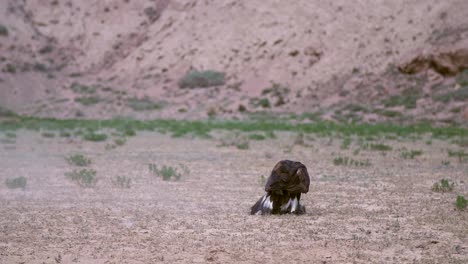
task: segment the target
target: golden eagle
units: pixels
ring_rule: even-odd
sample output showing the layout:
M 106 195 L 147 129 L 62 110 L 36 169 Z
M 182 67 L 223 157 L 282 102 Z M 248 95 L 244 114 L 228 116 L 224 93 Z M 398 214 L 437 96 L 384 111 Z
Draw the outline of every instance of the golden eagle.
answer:
M 275 165 L 266 183 L 265 188 L 266 193 L 251 207 L 251 215 L 278 214 L 286 214 L 290 213 L 295 214 L 305 214 L 305 208 L 300 202 L 301 193 L 307 193 L 309 190 L 310 180 L 306 166 L 299 162 L 288 160 L 282 160 Z

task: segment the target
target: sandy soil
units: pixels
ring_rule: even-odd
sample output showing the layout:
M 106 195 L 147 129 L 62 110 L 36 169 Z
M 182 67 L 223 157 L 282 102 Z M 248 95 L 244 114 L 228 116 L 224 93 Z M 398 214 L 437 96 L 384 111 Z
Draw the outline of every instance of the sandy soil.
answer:
M 218 141 L 186 138 L 175 139 L 157 133 L 141 133 L 136 137 L 130 138 L 124 146 L 105 151 L 105 143 L 92 143 L 58 138 L 46 139 L 36 133 L 19 131 L 14 144 L 1 143 L 0 150 L 0 263 L 284 263 L 468 263 L 468 213 L 456 211 L 453 204 L 457 194 L 468 195 L 468 163 L 460 164 L 453 158 L 448 158 L 446 148 L 455 148 L 448 143 L 434 140 L 430 146 L 422 142 L 391 142 L 395 149 L 385 154 L 363 150 L 355 157 L 351 152 L 359 147 L 353 144 L 349 150 L 340 150 L 340 140 L 318 139 L 308 142 L 309 146 L 297 145 L 291 148 L 295 135 L 279 134 L 279 139 L 250 142 L 250 150 L 239 150 L 234 147 L 218 147 Z M 279 159 L 298 159 L 307 165 L 312 179 L 311 190 L 303 199 L 308 214 L 301 216 L 249 216 L 249 208 L 262 194 L 262 187 L 259 183 L 260 174 L 267 175 Z M 65 177 L 64 173 L 75 169 L 63 159 L 67 154 L 79 152 L 87 155 L 93 162 L 90 167 L 97 170 L 98 184 L 93 188 L 82 188 Z M 164 181 L 149 172 L 148 163 L 176 166 L 183 164 L 191 170 L 178 181 Z M 341 154 L 358 159 L 369 159 L 373 166 L 361 168 L 337 166 L 333 165 L 333 158 Z M 432 184 L 442 178 L 450 178 L 458 185 L 451 193 L 436 193 L 431 191 Z M 25 190 L 10 190 L 3 183 L 6 179 L 23 175 L 29 181 Z M 423 155 L 413 160 L 406 160 L 399 157 L 401 146 L 411 149 L 423 149 Z M 132 178 L 131 189 L 121 189 L 112 185 L 112 179 L 118 175 Z M 450 160 L 451 166 L 440 165 L 443 160 Z

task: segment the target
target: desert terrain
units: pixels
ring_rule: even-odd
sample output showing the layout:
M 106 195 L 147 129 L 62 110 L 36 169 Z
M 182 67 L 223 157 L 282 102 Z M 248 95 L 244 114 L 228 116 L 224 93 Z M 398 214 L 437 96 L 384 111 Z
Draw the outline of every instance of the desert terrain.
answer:
M 249 149 L 242 149 L 221 144 L 227 136 L 222 133 L 211 139 L 175 138 L 160 133 L 143 132 L 131 138 L 123 145 L 113 149 L 106 148 L 106 143 L 96 143 L 77 139 L 44 137 L 35 132 L 19 131 L 14 143 L 2 143 L 0 182 L 17 175 L 28 178 L 25 188 L 12 189 L 0 185 L 0 258 L 3 263 L 284 263 L 466 263 L 468 259 L 468 213 L 456 209 L 454 204 L 457 194 L 467 194 L 468 162 L 447 155 L 447 149 L 456 147 L 445 141 L 433 140 L 429 146 L 426 140 L 385 141 L 392 144 L 392 150 L 363 150 L 354 139 L 345 150 L 340 139 L 306 136 L 301 142 L 294 133 L 278 132 L 276 138 L 249 142 Z M 311 177 L 311 191 L 302 198 L 307 210 L 306 215 L 249 216 L 249 208 L 263 194 L 262 175 L 267 177 L 276 161 L 287 158 L 301 161 L 308 166 Z M 78 167 L 68 163 L 65 157 L 80 152 L 92 161 L 88 166 L 96 171 L 96 184 L 90 187 L 82 187 L 65 175 Z M 172 166 L 182 175 L 178 180 L 164 180 L 149 169 L 149 164 Z M 451 192 L 436 192 L 430 189 L 442 179 L 448 179 L 456 185 Z M 367 164 L 354 165 L 336 162 L 337 157 L 349 157 Z M 419 149 L 423 153 L 409 159 L 400 154 L 406 149 Z M 130 178 L 129 186 L 114 184 L 117 176 Z
M 391 0 L 331 1 L 313 0 L 283 1 L 105 0 L 74 1 L 60 0 L 0 0 L 0 264 L 90 263 L 468 263 L 468 0 Z M 311 179 L 310 192 L 301 197 L 307 211 L 304 215 L 250 216 L 249 209 L 263 194 L 265 181 L 276 162 L 285 159 L 300 161 L 307 166 Z

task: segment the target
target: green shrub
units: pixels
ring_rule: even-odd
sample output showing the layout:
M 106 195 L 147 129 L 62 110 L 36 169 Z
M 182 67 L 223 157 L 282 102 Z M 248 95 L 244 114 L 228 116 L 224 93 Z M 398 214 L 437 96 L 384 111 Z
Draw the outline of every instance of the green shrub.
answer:
M 437 192 L 449 192 L 453 190 L 455 185 L 454 183 L 447 179 L 442 179 L 438 182 L 434 183 L 432 187 L 432 191 Z
M 122 146 L 126 143 L 126 139 L 124 138 L 118 138 L 114 140 L 114 143 L 118 146 Z
M 137 98 L 131 98 L 127 100 L 127 105 L 131 108 L 136 111 L 143 111 L 154 110 L 158 110 L 162 108 L 162 105 L 158 103 L 153 102 L 150 98 L 146 97 L 145 97 L 141 99 Z
M 149 164 L 149 170 L 157 176 L 162 177 L 163 180 L 167 181 L 173 178 L 177 181 L 178 180 L 180 180 L 182 175 L 178 172 L 176 168 L 169 166 L 163 165 L 160 170 L 155 164 Z
M 338 157 L 333 160 L 333 164 L 337 166 L 350 166 L 363 167 L 367 167 L 371 165 L 369 161 L 370 160 L 356 160 L 346 157 Z
M 80 170 L 74 170 L 71 172 L 65 173 L 65 176 L 69 178 L 73 181 L 75 182 L 82 187 L 94 187 L 97 181 L 96 175 L 96 171 L 92 169 L 82 169 Z
M 407 150 L 403 150 L 400 154 L 400 158 L 401 157 L 405 159 L 414 159 L 414 157 L 421 155 L 422 155 L 422 151 L 420 150 L 410 150 L 412 151 Z
M 207 87 L 223 85 L 225 84 L 225 73 L 209 70 L 205 71 L 194 71 L 187 73 L 178 83 L 179 88 L 192 88 L 203 87 L 201 88 Z
M 83 155 L 81 154 L 76 154 L 66 157 L 67 162 L 71 165 L 80 166 L 87 166 L 91 164 L 91 160 Z
M 458 195 L 455 203 L 457 209 L 460 210 L 464 210 L 466 209 L 468 205 L 468 201 L 464 196 L 460 195 Z
M 84 139 L 90 141 L 98 142 L 100 141 L 104 141 L 106 140 L 108 136 L 106 134 L 102 134 L 93 132 L 89 132 L 83 136 Z
M 6 179 L 5 183 L 8 188 L 13 189 L 22 188 L 20 189 L 25 189 L 27 183 L 27 179 L 26 178 L 21 176 L 22 177 L 19 177 L 11 179 Z
M 116 176 L 114 180 L 112 182 L 114 186 L 121 188 L 130 188 L 131 184 L 131 179 L 125 176 Z
M 70 87 L 71 90 L 76 93 L 83 94 L 92 94 L 96 92 L 96 88 L 92 86 L 89 86 L 85 85 L 75 82 L 73 82 Z
M 9 35 L 9 31 L 8 31 L 7 27 L 1 24 L 0 25 L 0 36 L 7 36 Z
M 83 97 L 79 97 L 74 99 L 74 101 L 82 104 L 86 106 L 93 105 L 99 103 L 101 100 L 101 98 L 94 96 L 85 96 Z
M 370 147 L 371 150 L 382 151 L 391 151 L 392 149 L 392 147 L 384 144 L 371 144 Z

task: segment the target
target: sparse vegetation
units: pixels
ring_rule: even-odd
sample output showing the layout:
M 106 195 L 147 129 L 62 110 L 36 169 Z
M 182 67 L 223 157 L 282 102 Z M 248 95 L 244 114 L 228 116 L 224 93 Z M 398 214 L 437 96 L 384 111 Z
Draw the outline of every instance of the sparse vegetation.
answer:
M 229 134 L 221 139 L 221 144 L 217 146 L 223 147 L 234 146 L 239 149 L 242 150 L 250 149 L 249 148 L 249 142 L 247 138 L 239 133 L 235 133 L 233 134 Z
M 83 137 L 85 140 L 97 142 L 104 141 L 106 140 L 108 136 L 105 134 L 93 132 L 88 132 L 88 133 L 83 136 Z
M 261 175 L 258 180 L 259 185 L 264 186 L 266 184 L 266 180 L 267 180 L 265 176 L 263 175 Z
M 466 152 L 463 150 L 456 151 L 448 150 L 448 156 L 451 157 L 457 157 L 459 162 L 462 163 L 468 161 L 468 153 L 464 153 Z
M 142 98 L 129 98 L 127 101 L 127 105 L 132 109 L 136 111 L 142 111 L 159 110 L 163 107 L 160 103 L 152 102 L 150 98 L 146 97 Z
M 5 183 L 8 188 L 13 189 L 19 189 L 17 188 L 25 189 L 25 188 L 27 184 L 27 180 L 25 177 L 21 176 L 16 178 L 10 179 L 6 179 Z
M 83 155 L 81 154 L 75 154 L 71 155 L 70 154 L 67 158 L 66 156 L 66 161 L 71 165 L 84 167 L 82 166 L 88 166 L 91 164 L 91 160 Z
M 413 159 L 417 156 L 422 155 L 422 151 L 420 150 L 408 150 L 404 149 L 400 154 L 400 158 L 401 157 L 405 159 Z
M 51 132 L 43 132 L 41 135 L 46 138 L 53 138 L 55 137 L 55 133 Z
M 407 109 L 411 109 L 416 108 L 416 101 L 420 98 L 421 94 L 418 90 L 414 88 L 404 90 L 401 95 L 396 95 L 382 101 L 385 107 L 388 107 L 403 106 Z
M 347 137 L 345 138 L 344 138 L 341 145 L 340 146 L 341 149 L 349 149 L 349 147 L 351 143 L 351 138 Z
M 126 143 L 126 139 L 124 138 L 118 138 L 114 140 L 114 143 L 118 146 L 122 146 Z
M 91 169 L 82 169 L 80 170 L 74 170 L 70 172 L 65 173 L 65 176 L 69 178 L 73 181 L 77 183 L 79 186 L 87 188 L 95 186 L 97 181 L 96 172 L 95 170 Z
M 254 133 L 256 134 L 251 134 L 247 137 L 251 140 L 265 140 L 266 138 L 266 136 L 265 135 Z
M 369 161 L 370 160 L 355 160 L 351 158 L 345 157 L 337 157 L 333 159 L 333 164 L 337 166 L 350 166 L 363 167 L 367 167 L 371 165 Z
M 454 188 L 455 184 L 451 181 L 448 179 L 442 179 L 438 182 L 434 183 L 432 187 L 432 191 L 437 192 L 451 192 Z
M 225 85 L 225 73 L 209 70 L 206 71 L 194 71 L 190 72 L 181 79 L 178 83 L 180 88 L 195 88 L 199 87 L 203 88 L 207 87 Z
M 376 143 L 378 144 L 370 144 L 370 150 L 381 151 L 391 151 L 392 149 L 392 147 L 381 143 Z
M 9 31 L 8 31 L 7 27 L 1 24 L 0 25 L 0 36 L 7 36 L 9 35 Z
M 96 96 L 82 96 L 84 97 L 79 97 L 74 99 L 74 101 L 82 104 L 86 106 L 93 105 L 98 103 L 102 101 L 102 99 Z
M 131 179 L 125 176 L 116 176 L 112 182 L 114 186 L 121 188 L 127 188 L 127 189 L 131 187 Z
M 89 86 L 85 85 L 75 82 L 73 82 L 70 87 L 71 90 L 76 93 L 83 94 L 94 94 L 96 91 L 96 87 L 92 86 Z
M 458 195 L 456 201 L 455 200 L 455 205 L 458 210 L 464 210 L 466 209 L 468 205 L 468 201 L 464 196 L 460 195 Z
M 169 166 L 164 165 L 159 169 L 157 165 L 153 164 L 149 164 L 149 170 L 154 174 L 159 177 L 162 177 L 163 180 L 167 181 L 171 179 L 171 178 L 177 181 L 181 179 L 182 175 L 178 172 L 176 168 Z

